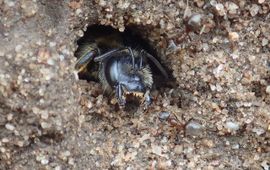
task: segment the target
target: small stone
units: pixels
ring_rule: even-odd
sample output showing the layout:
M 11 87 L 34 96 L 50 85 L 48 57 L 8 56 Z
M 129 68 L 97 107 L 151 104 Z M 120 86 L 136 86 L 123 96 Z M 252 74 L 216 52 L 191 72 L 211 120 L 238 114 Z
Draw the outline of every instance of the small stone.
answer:
M 37 155 L 36 160 L 40 162 L 41 162 L 42 165 L 45 165 L 49 163 L 49 161 L 47 157 L 43 155 Z
M 269 41 L 268 39 L 264 38 L 262 40 L 262 46 L 264 46 L 268 45 Z
M 256 59 L 256 56 L 252 55 L 248 57 L 249 61 L 252 62 Z
M 225 127 L 231 131 L 235 131 L 239 130 L 239 126 L 238 123 L 229 121 L 230 122 L 226 122 Z
M 68 164 L 73 165 L 75 164 L 75 162 L 73 158 L 69 158 L 68 163 Z
M 55 47 L 56 46 L 56 42 L 49 42 L 49 46 L 51 47 Z
M 59 156 L 62 160 L 66 161 L 71 154 L 70 151 L 63 151 L 65 152 L 61 152 Z
M 197 136 L 201 134 L 203 129 L 202 125 L 199 123 L 195 121 L 191 121 L 186 125 L 185 130 L 186 128 L 186 134 L 188 135 Z
M 5 123 L 5 128 L 11 131 L 15 130 L 15 128 L 12 124 L 8 123 L 6 125 Z
M 75 13 L 76 15 L 80 15 L 82 13 L 82 9 L 81 8 L 77 8 L 79 9 L 76 9 Z
M 22 147 L 24 146 L 24 142 L 22 141 L 18 141 L 16 144 L 17 146 Z
M 106 1 L 104 0 L 100 0 L 99 3 L 100 6 L 102 7 L 106 6 Z
M 27 17 L 30 17 L 36 14 L 38 10 L 38 7 L 35 1 L 29 0 L 21 0 L 21 6 L 22 10 Z
M 270 94 L 270 85 L 266 87 L 266 93 Z
M 4 147 L 0 147 L 0 151 L 1 153 L 5 153 L 6 151 L 6 149 Z
M 201 24 L 202 20 L 202 15 L 200 14 L 193 14 L 189 19 L 187 23 L 188 28 L 192 30 L 193 31 L 200 31 L 202 28 L 202 22 Z
M 240 148 L 240 145 L 238 144 L 234 144 L 233 146 L 232 144 L 232 149 L 235 149 L 236 150 Z
M 13 119 L 13 114 L 8 114 L 7 116 L 7 120 L 10 121 Z
M 235 42 L 239 40 L 239 34 L 236 32 L 229 32 L 228 35 L 228 37 L 231 42 Z
M 3 138 L 2 141 L 4 143 L 8 143 L 10 140 L 7 138 Z
M 203 139 L 202 141 L 202 145 L 203 145 L 209 148 L 213 148 L 215 145 L 214 141 L 209 139 Z
M 4 2 L 8 5 L 7 6 L 11 7 L 15 6 L 15 1 L 11 1 L 9 0 Z
M 222 72 L 223 72 L 224 66 L 225 65 L 221 64 L 213 70 L 213 75 L 214 73 L 215 77 L 220 77 Z
M 252 133 L 253 131 L 255 133 L 259 136 L 265 133 L 265 130 L 263 128 L 259 127 L 255 127 L 252 129 Z
M 154 145 L 152 147 L 152 152 L 157 155 L 162 156 L 162 148 L 160 146 Z
M 202 6 L 206 3 L 202 0 L 194 0 L 198 7 L 201 7 L 199 8 L 204 7 Z
M 15 49 L 15 50 L 17 53 L 21 51 L 22 47 L 22 45 L 20 44 L 16 46 Z
M 252 17 L 256 16 L 258 13 L 260 9 L 260 8 L 261 7 L 256 4 L 252 4 L 250 9 L 249 10 Z
M 182 154 L 183 152 L 183 145 L 176 145 L 174 149 L 174 153 L 177 154 Z
M 159 115 L 159 120 L 161 121 L 165 121 L 169 118 L 170 114 L 170 112 L 160 112 Z
M 265 2 L 265 0 L 258 0 L 258 3 L 261 4 Z
M 49 162 L 49 160 L 47 159 L 42 159 L 41 162 L 42 165 L 47 165 Z
M 41 122 L 41 126 L 43 129 L 47 129 L 51 127 L 51 125 L 49 123 L 45 122 Z
M 239 9 L 238 5 L 234 4 L 236 3 L 230 2 L 226 2 L 226 5 L 225 5 L 227 9 L 229 14 L 237 14 L 237 10 Z
M 270 169 L 270 165 L 268 161 L 266 160 L 265 160 L 261 163 L 261 168 L 262 166 L 263 170 L 269 170 Z
M 39 63 L 43 63 L 48 59 L 49 59 L 51 55 L 50 56 L 50 51 L 47 49 L 41 48 L 40 50 L 39 48 L 38 55 L 38 61 Z
M 59 165 L 55 167 L 54 170 L 62 170 L 61 166 Z
M 47 111 L 42 111 L 41 114 L 41 118 L 46 120 L 46 118 L 47 120 L 49 116 Z
M 226 12 L 224 7 L 223 4 L 219 3 L 215 5 L 215 8 L 219 16 L 223 16 L 226 15 Z
M 53 59 L 51 58 L 50 57 L 47 61 L 47 64 L 50 65 L 55 65 L 55 63 Z

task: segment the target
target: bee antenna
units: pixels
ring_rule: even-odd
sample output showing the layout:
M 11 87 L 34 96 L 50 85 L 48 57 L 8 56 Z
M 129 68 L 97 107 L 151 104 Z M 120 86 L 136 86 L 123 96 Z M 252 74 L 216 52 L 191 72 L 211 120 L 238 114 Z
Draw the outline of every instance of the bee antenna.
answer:
M 140 64 L 139 69 L 142 69 L 143 62 L 142 57 L 141 55 L 140 58 Z
M 129 47 L 126 48 L 128 49 L 130 54 L 131 54 L 132 60 L 132 66 L 134 70 L 135 68 L 135 61 L 134 54 L 131 48 Z
M 127 49 L 128 50 L 130 54 L 132 59 L 132 65 L 134 70 L 135 68 L 135 61 L 134 54 L 131 48 L 130 47 L 126 47 L 124 48 L 114 49 L 101 55 L 94 58 L 94 59 L 95 62 L 99 62 L 109 57 L 113 54 L 119 52 L 120 52 Z
M 157 59 L 150 54 L 144 51 L 144 50 L 140 51 L 149 59 L 150 59 L 161 72 L 166 79 L 168 79 L 168 75 L 164 68 L 162 66 Z

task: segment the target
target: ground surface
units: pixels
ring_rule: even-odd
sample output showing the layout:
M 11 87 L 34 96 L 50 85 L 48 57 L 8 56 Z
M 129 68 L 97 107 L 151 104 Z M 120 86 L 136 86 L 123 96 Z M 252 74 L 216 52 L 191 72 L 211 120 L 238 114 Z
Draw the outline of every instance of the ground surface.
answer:
M 0 0 L 0 162 L 0 169 L 147 169 L 269 169 L 270 159 L 270 46 L 270 3 L 266 0 L 240 1 L 212 1 L 195 0 L 189 4 L 188 11 L 185 1 L 161 0 L 148 1 L 134 0 L 97 0 L 93 1 L 81 0 L 49 1 L 23 0 L 19 1 L 7 0 Z M 128 26 L 137 32 L 155 48 L 163 64 L 170 69 L 175 79 L 174 86 L 152 92 L 155 100 L 147 112 L 138 111 L 133 114 L 118 110 L 116 106 L 108 103 L 107 97 L 103 96 L 98 83 L 78 80 L 74 71 L 76 43 L 88 26 L 94 24 L 109 25 L 122 31 Z M 183 20 L 184 12 L 188 21 L 190 14 L 200 14 L 203 23 L 197 22 L 192 26 L 188 36 L 184 36 L 185 26 Z

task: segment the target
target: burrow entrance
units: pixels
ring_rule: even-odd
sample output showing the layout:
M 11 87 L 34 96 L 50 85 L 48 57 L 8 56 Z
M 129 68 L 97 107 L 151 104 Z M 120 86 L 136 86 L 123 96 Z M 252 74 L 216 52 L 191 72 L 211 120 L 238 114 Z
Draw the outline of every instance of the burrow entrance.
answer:
M 96 25 L 89 26 L 84 34 L 84 36 L 77 41 L 78 47 L 75 52 L 75 56 L 78 60 L 84 52 L 81 47 L 84 46 L 89 46 L 91 49 L 94 44 L 97 48 L 101 54 L 108 51 L 115 49 L 113 48 L 118 48 L 119 44 L 130 47 L 133 49 L 141 48 L 156 58 L 166 71 L 169 77 L 165 82 L 164 77 L 156 65 L 150 61 L 149 62 L 153 75 L 154 81 L 153 89 L 161 92 L 164 91 L 164 88 L 171 88 L 175 87 L 175 80 L 172 75 L 172 71 L 171 71 L 169 66 L 164 65 L 160 58 L 158 56 L 156 51 L 154 46 L 153 48 L 148 41 L 142 37 L 136 27 L 127 27 L 125 31 L 121 32 L 109 26 Z M 92 61 L 87 65 L 86 70 L 88 71 L 83 71 L 78 73 L 79 79 L 90 81 L 99 82 L 98 74 L 99 70 L 99 63 Z M 132 100 L 133 102 L 128 103 L 132 105 L 127 106 L 132 108 L 135 104 L 137 107 L 138 103 Z

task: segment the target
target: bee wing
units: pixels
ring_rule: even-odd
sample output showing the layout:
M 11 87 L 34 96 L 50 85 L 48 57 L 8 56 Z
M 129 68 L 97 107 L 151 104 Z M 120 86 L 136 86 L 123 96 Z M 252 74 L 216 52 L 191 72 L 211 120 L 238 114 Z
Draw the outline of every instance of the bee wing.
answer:
M 168 75 L 164 68 L 162 66 L 157 59 L 148 53 L 143 50 L 142 49 L 142 53 L 146 55 L 145 56 L 149 58 L 157 67 L 161 72 L 166 79 L 168 79 Z
M 75 69 L 79 71 L 79 72 L 83 70 L 92 59 L 99 53 L 97 49 L 94 49 L 90 46 L 89 46 L 84 49 L 82 51 L 79 55 L 80 56 L 78 60 L 75 65 Z

